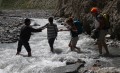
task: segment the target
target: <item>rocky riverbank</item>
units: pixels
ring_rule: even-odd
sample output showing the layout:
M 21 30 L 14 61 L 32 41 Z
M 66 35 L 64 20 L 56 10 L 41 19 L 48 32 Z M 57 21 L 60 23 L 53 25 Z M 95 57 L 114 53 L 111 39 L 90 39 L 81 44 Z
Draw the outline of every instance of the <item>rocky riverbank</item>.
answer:
M 22 26 L 23 20 L 25 18 L 47 18 L 51 16 L 52 16 L 53 10 L 2 10 L 0 14 L 0 42 L 3 43 L 7 43 L 16 42 L 18 39 L 19 34 L 21 26 Z
M 82 21 L 80 22 L 83 22 L 84 30 L 85 31 L 89 34 L 91 34 L 91 24 L 93 24 L 93 19 L 92 21 L 93 16 L 92 18 L 90 11 L 92 7 L 97 7 L 102 11 L 100 12 L 109 14 L 110 18 L 110 22 L 111 28 L 109 32 L 111 34 L 111 38 L 114 39 L 120 40 L 120 32 L 117 31 L 120 31 L 120 0 L 58 0 L 58 2 L 56 10 L 54 15 L 56 16 L 65 17 L 73 16 L 78 18 Z

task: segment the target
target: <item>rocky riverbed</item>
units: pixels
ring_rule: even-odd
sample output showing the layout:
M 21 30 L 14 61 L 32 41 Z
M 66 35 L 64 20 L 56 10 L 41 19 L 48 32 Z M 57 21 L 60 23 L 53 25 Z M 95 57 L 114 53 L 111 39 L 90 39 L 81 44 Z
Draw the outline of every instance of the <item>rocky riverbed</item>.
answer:
M 0 42 L 3 43 L 7 43 L 16 42 L 18 39 L 19 34 L 20 30 L 21 27 L 23 22 L 24 18 L 47 18 L 51 16 L 52 16 L 53 12 L 53 10 L 2 10 L 0 13 Z
M 50 15 L 51 17 L 53 12 L 48 10 L 9 10 L 9 11 L 7 10 L 3 10 L 1 14 L 0 15 L 0 42 L 3 43 L 7 43 L 16 42 L 18 39 L 19 34 L 21 26 L 23 25 L 22 22 L 23 24 L 23 19 L 26 18 L 48 18 Z M 103 61 L 97 60 L 96 61 L 93 65 L 93 66 L 89 68 L 87 66 L 86 68 L 84 67 L 80 69 L 79 68 L 79 72 L 86 73 L 120 73 L 120 69 L 119 68 L 111 67 L 102 67 L 102 64 L 105 64 L 101 62 Z

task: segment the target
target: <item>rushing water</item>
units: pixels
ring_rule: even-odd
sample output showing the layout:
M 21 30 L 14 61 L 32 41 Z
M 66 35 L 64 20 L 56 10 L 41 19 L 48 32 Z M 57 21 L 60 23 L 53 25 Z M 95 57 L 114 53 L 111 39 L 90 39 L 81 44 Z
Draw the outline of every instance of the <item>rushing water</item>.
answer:
M 54 54 L 50 52 L 50 50 L 47 39 L 47 31 L 46 29 L 41 32 L 37 33 L 33 33 L 33 34 L 30 40 L 30 45 L 32 49 L 32 57 L 25 57 L 18 55 L 14 55 L 16 54 L 17 42 L 16 43 L 4 44 L 0 44 L 0 73 L 52 73 L 52 70 L 56 67 L 65 66 L 67 60 L 72 60 L 76 61 L 77 59 L 81 59 L 86 61 L 86 66 L 88 66 L 88 68 L 93 65 L 96 60 L 100 60 L 102 64 L 102 66 L 107 67 L 120 67 L 120 57 L 116 56 L 120 53 L 120 48 L 110 47 L 109 48 L 110 52 L 113 54 L 117 54 L 117 55 L 113 57 L 102 57 L 94 59 L 98 54 L 98 50 L 96 45 L 92 45 L 94 44 L 94 40 L 89 37 L 88 35 L 82 34 L 79 36 L 79 40 L 77 46 L 80 47 L 83 52 L 84 53 L 79 53 L 79 54 L 75 52 L 71 52 L 68 46 L 68 44 L 70 40 L 70 36 L 69 31 L 63 31 L 58 33 L 57 41 L 56 39 L 54 45 L 56 53 Z M 39 24 L 41 26 L 37 26 L 37 28 L 42 26 L 46 24 L 48 22 L 47 19 L 34 19 L 34 20 L 31 25 L 35 24 L 33 23 L 35 22 Z M 22 47 L 21 55 L 22 54 L 27 55 L 27 53 L 24 47 Z M 65 29 L 63 25 L 58 24 L 58 28 L 61 29 L 59 28 Z M 63 60 L 62 62 L 60 61 L 61 59 Z M 59 73 L 61 72 L 56 72 Z

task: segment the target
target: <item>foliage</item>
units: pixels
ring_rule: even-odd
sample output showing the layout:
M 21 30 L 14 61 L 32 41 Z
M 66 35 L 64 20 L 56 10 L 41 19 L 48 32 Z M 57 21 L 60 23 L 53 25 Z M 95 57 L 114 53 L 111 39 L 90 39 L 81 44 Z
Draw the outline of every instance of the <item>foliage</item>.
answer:
M 1 4 L 0 8 L 3 9 L 54 9 L 56 5 L 57 0 L 1 0 Z

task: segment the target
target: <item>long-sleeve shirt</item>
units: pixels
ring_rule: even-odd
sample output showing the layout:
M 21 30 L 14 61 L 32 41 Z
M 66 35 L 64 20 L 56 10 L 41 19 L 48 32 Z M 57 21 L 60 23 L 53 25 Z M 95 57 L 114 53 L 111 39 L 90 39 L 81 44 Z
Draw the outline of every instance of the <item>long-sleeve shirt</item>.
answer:
M 26 26 L 26 25 L 21 28 L 20 36 L 20 40 L 25 41 L 25 42 L 29 41 L 31 34 L 31 32 L 41 32 L 42 29 L 41 28 L 37 29 L 32 28 L 31 26 Z

